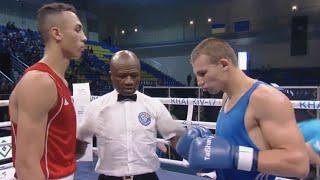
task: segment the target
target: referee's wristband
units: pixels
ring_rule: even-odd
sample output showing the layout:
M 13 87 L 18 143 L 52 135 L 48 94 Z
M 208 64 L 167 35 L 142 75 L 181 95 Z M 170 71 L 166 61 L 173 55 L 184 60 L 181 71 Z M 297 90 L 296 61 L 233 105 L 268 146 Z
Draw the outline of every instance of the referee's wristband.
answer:
M 258 165 L 258 151 L 256 151 L 252 148 L 248 147 L 240 146 L 238 148 L 238 153 L 236 153 L 235 164 L 236 169 L 246 171 L 257 171 Z

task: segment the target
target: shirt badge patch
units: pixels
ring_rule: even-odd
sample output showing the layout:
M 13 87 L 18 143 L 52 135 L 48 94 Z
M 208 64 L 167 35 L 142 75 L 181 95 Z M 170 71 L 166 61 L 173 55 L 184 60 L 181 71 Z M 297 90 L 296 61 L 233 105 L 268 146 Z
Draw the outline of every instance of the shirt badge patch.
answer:
M 142 125 L 147 126 L 151 123 L 151 116 L 146 112 L 142 112 L 140 113 L 139 113 L 138 117 L 139 121 Z

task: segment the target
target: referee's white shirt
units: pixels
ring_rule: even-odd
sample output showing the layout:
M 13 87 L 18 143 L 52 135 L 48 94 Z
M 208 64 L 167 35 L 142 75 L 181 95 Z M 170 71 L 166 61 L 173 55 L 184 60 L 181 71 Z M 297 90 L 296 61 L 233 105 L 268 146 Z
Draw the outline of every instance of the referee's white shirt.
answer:
M 137 97 L 137 101 L 117 101 L 118 92 L 115 90 L 91 102 L 88 106 L 82 120 L 79 124 L 77 134 L 77 139 L 89 142 L 93 135 L 96 135 L 97 139 L 98 154 L 99 158 L 95 169 L 97 173 L 113 176 L 122 176 L 142 174 L 155 171 L 161 166 L 156 153 L 157 131 L 162 135 L 164 139 L 169 139 L 177 135 L 182 129 L 182 125 L 172 119 L 171 115 L 163 104 L 159 100 L 155 99 L 136 91 Z

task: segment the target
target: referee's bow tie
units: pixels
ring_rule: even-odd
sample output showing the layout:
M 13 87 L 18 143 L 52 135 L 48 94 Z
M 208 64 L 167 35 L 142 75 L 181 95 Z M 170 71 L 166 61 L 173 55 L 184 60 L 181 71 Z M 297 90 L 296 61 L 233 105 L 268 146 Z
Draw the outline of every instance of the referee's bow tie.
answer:
M 118 94 L 118 98 L 117 101 L 136 101 L 137 97 L 137 95 L 136 94 L 130 95 L 129 96 L 125 95 Z

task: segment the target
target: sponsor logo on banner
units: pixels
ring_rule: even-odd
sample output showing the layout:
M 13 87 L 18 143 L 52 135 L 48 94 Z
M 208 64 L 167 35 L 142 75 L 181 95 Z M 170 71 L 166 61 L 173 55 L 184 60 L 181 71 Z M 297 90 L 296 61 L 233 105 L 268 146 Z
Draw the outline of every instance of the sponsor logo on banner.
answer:
M 11 143 L 11 137 L 9 136 L 7 137 L 1 137 L 0 140 L 0 145 L 3 145 L 1 146 L 0 147 L 0 160 L 7 159 L 7 158 L 11 158 L 12 156 L 12 147 L 10 143 Z
M 293 101 L 293 102 L 295 108 L 304 109 L 320 109 L 320 101 L 299 101 L 297 104 L 297 101 Z

